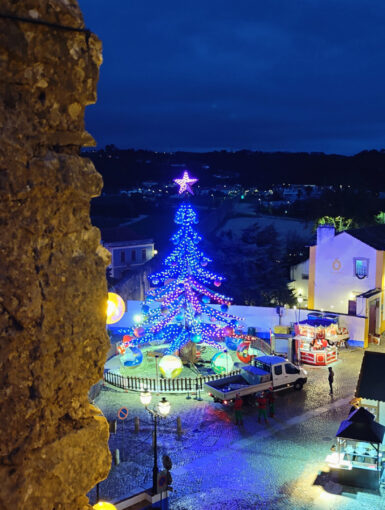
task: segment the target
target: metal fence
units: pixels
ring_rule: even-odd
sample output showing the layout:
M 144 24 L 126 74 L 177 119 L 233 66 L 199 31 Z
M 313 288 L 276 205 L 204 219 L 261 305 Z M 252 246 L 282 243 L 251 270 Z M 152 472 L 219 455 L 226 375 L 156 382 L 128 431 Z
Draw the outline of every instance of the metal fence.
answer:
M 103 377 L 104 381 L 116 387 L 127 390 L 140 391 L 147 389 L 151 391 L 174 393 L 184 393 L 202 390 L 204 383 L 222 378 L 224 375 L 211 375 L 192 378 L 161 379 L 157 380 L 153 378 L 130 376 L 124 376 L 111 372 L 105 372 Z M 225 376 L 237 375 L 241 373 L 239 369 L 233 371 Z

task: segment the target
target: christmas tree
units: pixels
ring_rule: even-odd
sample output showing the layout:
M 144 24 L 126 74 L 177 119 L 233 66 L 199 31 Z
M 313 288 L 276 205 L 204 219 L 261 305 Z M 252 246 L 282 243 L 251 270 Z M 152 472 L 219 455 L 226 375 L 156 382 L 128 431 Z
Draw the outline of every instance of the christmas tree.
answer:
M 225 347 L 220 341 L 233 333 L 233 329 L 241 319 L 227 313 L 231 298 L 209 288 L 212 285 L 219 288 L 225 279 L 206 268 L 211 261 L 198 247 L 201 238 L 194 228 L 198 221 L 197 214 L 189 203 L 182 203 L 177 210 L 174 221 L 180 227 L 171 239 L 176 247 L 164 261 L 165 269 L 149 276 L 152 287 L 146 296 L 146 300 L 142 305 L 142 322 L 132 330 L 134 337 L 129 345 L 141 345 L 155 342 L 169 344 L 167 353 L 171 354 L 182 349 L 189 342 L 208 344 L 224 351 Z M 189 193 L 193 194 L 191 186 L 196 180 L 189 177 L 186 171 L 181 179 L 174 179 L 180 187 L 179 194 Z M 214 308 L 210 304 L 220 304 L 220 309 Z

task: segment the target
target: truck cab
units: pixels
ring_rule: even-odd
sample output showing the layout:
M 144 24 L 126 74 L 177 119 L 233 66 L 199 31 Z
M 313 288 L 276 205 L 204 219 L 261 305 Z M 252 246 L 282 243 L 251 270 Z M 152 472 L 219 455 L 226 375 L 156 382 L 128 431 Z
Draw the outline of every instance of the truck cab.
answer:
M 277 356 L 269 355 L 267 356 L 260 356 L 254 360 L 254 366 L 271 373 L 274 391 L 278 391 L 292 386 L 295 390 L 300 390 L 307 381 L 307 373 L 303 368 L 299 368 L 289 361 L 284 358 Z

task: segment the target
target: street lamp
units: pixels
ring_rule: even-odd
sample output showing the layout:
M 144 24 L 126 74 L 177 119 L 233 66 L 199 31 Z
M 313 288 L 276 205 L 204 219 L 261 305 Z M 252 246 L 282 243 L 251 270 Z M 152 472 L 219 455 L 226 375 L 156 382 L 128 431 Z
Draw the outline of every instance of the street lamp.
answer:
M 140 399 L 142 403 L 145 407 L 148 412 L 152 415 L 153 419 L 154 428 L 153 437 L 153 451 L 154 455 L 153 472 L 153 496 L 157 493 L 158 465 L 157 453 L 157 430 L 158 422 L 159 418 L 165 418 L 169 414 L 171 407 L 170 403 L 164 397 L 152 409 L 148 407 L 151 402 L 152 395 L 146 388 L 140 395 Z

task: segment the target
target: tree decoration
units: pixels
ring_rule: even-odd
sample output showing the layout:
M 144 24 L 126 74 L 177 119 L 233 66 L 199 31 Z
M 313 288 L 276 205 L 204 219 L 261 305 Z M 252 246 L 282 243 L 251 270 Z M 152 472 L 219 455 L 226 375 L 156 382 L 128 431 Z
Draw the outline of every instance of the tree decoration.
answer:
M 125 304 L 123 300 L 119 295 L 115 293 L 109 292 L 107 300 L 106 323 L 108 325 L 113 324 L 117 322 L 121 319 L 124 314 L 125 310 Z
M 184 194 L 182 193 L 187 192 L 193 195 L 192 187 L 191 186 L 196 183 L 199 179 L 191 178 L 189 177 L 188 171 L 184 171 L 183 177 L 178 179 L 174 179 L 174 182 L 179 185 L 179 194 Z
M 164 261 L 165 269 L 148 277 L 152 285 L 155 281 L 163 283 L 159 287 L 151 288 L 146 297 L 146 303 L 141 306 L 149 307 L 142 323 L 133 330 L 135 338 L 130 345 L 152 344 L 162 334 L 163 344 L 169 344 L 165 354 L 173 354 L 180 351 L 189 342 L 209 344 L 220 350 L 225 349 L 223 340 L 225 336 L 231 335 L 233 331 L 232 323 L 241 321 L 241 318 L 230 315 L 227 311 L 232 299 L 208 287 L 217 286 L 224 281 L 223 277 L 212 272 L 205 267 L 211 261 L 197 246 L 202 239 L 193 227 L 198 220 L 196 212 L 190 204 L 182 203 L 176 212 L 174 221 L 179 228 L 172 238 L 175 247 Z M 182 181 L 188 184 L 192 184 L 197 181 L 183 178 L 175 181 Z M 222 305 L 226 308 L 215 309 L 210 303 Z M 184 183 L 178 182 L 182 188 Z
M 159 364 L 159 368 L 162 375 L 166 378 L 174 378 L 178 376 L 182 371 L 183 365 L 181 360 L 179 357 L 171 355 L 166 355 L 160 360 Z

